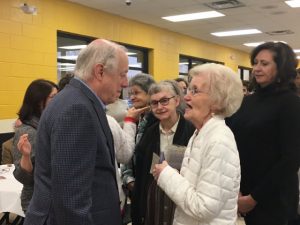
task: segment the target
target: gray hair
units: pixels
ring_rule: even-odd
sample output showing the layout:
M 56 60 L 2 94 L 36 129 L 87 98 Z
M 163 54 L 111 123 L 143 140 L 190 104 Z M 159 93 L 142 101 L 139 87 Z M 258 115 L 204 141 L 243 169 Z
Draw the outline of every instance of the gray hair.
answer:
M 209 90 L 209 94 L 216 105 L 217 110 L 214 113 L 225 118 L 230 116 L 238 110 L 241 104 L 243 97 L 242 82 L 237 73 L 236 73 L 230 68 L 220 64 L 211 63 L 201 64 L 203 65 L 196 66 L 189 71 L 189 75 L 190 75 L 192 79 L 196 76 L 207 76 L 210 80 Z
M 75 72 L 74 72 L 76 76 L 85 81 L 91 78 L 93 67 L 97 64 L 103 64 L 105 68 L 111 71 L 115 69 L 118 64 L 119 57 L 117 56 L 120 51 L 128 52 L 125 47 L 110 41 L 103 39 L 97 39 L 92 42 L 85 48 L 81 50 L 76 61 Z
M 151 85 L 155 83 L 155 82 L 152 76 L 148 74 L 144 73 L 140 73 L 136 75 L 129 80 L 129 87 L 135 86 L 135 85 L 140 87 L 141 89 L 147 93 Z
M 177 107 L 177 111 L 183 111 L 180 109 L 182 109 L 184 102 L 183 98 L 183 94 L 176 81 L 172 80 L 163 80 L 158 83 L 154 84 L 152 84 L 148 92 L 149 97 L 150 96 L 158 93 L 164 91 L 166 91 L 170 93 L 175 96 L 178 96 L 180 101 L 179 105 Z

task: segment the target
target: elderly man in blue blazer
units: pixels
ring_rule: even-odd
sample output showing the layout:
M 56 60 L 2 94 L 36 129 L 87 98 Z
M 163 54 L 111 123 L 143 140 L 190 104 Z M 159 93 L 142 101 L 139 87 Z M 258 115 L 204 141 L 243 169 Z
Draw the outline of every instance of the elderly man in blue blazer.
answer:
M 81 51 L 78 57 L 75 69 L 75 77 L 70 82 L 53 100 L 43 113 L 38 129 L 36 159 L 34 177 L 34 193 L 25 218 L 24 225 L 122 225 L 121 219 L 118 190 L 116 179 L 115 160 L 112 137 L 105 113 L 105 105 L 113 102 L 119 97 L 121 92 L 128 84 L 127 74 L 128 70 L 128 59 L 125 48 L 115 43 L 101 39 L 94 41 Z

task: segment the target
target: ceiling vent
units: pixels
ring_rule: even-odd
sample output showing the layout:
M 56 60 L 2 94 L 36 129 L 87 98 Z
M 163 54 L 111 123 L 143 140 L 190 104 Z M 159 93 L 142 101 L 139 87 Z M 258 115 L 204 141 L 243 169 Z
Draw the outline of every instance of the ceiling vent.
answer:
M 220 0 L 222 1 L 217 1 L 209 3 L 205 3 L 203 4 L 213 9 L 217 10 L 221 10 L 225 9 L 241 7 L 245 6 L 244 4 L 236 0 Z
M 294 34 L 294 32 L 290 30 L 279 30 L 277 31 L 273 31 L 267 32 L 265 33 L 272 36 L 279 35 L 285 35 Z

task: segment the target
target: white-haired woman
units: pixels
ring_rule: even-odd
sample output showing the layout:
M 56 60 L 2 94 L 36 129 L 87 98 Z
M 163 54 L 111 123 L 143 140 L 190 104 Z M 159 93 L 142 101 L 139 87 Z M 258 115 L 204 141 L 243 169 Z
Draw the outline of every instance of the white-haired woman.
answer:
M 190 70 L 189 74 L 191 78 L 187 95 L 184 97 L 187 104 L 184 117 L 192 122 L 196 129 L 194 134 L 189 141 L 187 149 L 185 153 L 180 173 L 168 165 L 166 161 L 161 164 L 157 164 L 154 169 L 153 174 L 159 185 L 165 192 L 176 204 L 176 208 L 173 225 L 203 225 L 210 225 L 235 224 L 237 216 L 237 202 L 239 190 L 240 176 L 240 166 L 239 157 L 233 133 L 225 124 L 224 118 L 229 116 L 236 112 L 240 106 L 243 96 L 242 87 L 242 83 L 237 74 L 230 69 L 222 65 L 214 64 L 205 64 L 197 66 Z

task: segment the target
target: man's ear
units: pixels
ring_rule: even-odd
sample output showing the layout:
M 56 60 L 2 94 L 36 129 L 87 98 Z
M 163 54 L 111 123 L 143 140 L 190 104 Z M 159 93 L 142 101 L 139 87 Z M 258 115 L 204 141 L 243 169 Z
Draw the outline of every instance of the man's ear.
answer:
M 102 79 L 104 70 L 104 68 L 103 64 L 96 64 L 94 67 L 94 74 L 95 78 L 100 79 Z

